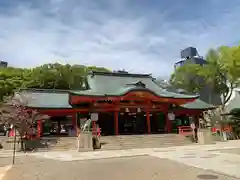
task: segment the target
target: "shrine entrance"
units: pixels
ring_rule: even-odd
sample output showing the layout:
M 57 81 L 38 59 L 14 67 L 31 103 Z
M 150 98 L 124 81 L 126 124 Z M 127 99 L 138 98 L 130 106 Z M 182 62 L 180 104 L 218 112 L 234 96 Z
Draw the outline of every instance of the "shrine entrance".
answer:
M 165 113 L 159 112 L 155 112 L 150 114 L 151 128 L 151 133 L 165 133 L 167 132 L 166 125 L 166 119 L 165 115 L 166 117 Z
M 41 135 L 44 136 L 51 136 L 49 135 L 56 136 L 67 136 L 69 135 L 69 131 L 74 128 L 73 127 L 71 117 L 65 116 L 53 116 L 48 119 L 49 120 L 42 121 L 41 127 L 42 129 Z M 34 123 L 33 126 L 36 130 L 37 132 L 37 123 Z
M 99 118 L 100 119 L 96 122 L 99 126 L 100 129 L 101 127 L 101 135 L 105 136 L 110 135 L 114 135 L 114 114 L 111 112 L 102 112 L 98 114 Z
M 119 125 L 118 123 L 119 130 L 119 134 L 125 135 L 139 134 L 143 134 L 147 133 L 147 127 L 146 116 L 144 112 L 140 112 L 138 113 L 119 113 Z

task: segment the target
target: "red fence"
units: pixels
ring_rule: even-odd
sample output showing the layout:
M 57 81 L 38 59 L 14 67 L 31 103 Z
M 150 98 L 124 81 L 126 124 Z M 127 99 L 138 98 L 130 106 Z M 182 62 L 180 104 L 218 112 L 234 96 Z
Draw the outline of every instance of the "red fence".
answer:
M 178 133 L 181 135 L 191 135 L 192 134 L 192 130 L 190 126 L 179 126 L 178 129 Z
M 101 136 L 101 128 L 92 128 L 92 135 L 94 135 Z
M 232 126 L 224 126 L 226 127 L 218 128 L 215 127 L 211 128 L 211 130 L 214 134 L 215 133 L 219 131 L 220 133 L 220 131 L 225 132 L 232 132 Z

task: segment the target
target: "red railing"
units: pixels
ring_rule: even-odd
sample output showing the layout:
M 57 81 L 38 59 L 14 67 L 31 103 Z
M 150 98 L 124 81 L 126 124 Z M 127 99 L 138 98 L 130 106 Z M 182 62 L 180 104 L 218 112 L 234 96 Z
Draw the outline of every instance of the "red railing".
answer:
M 224 132 L 233 132 L 232 127 L 233 126 L 225 126 L 227 127 L 223 127 L 222 130 Z
M 92 133 L 93 135 L 97 134 L 97 136 L 101 136 L 101 128 L 92 128 Z M 95 132 L 95 130 L 96 130 L 96 131 Z
M 192 130 L 190 126 L 179 126 L 178 129 L 178 133 L 181 135 L 191 135 L 192 134 Z
M 101 136 L 101 128 L 97 128 L 97 136 Z
M 215 133 L 219 131 L 226 132 L 232 132 L 232 126 L 224 126 L 226 127 L 218 128 L 215 127 L 211 128 L 211 130 L 214 134 Z
M 211 130 L 212 133 L 218 133 L 216 132 L 221 131 L 221 129 L 219 128 L 212 127 Z

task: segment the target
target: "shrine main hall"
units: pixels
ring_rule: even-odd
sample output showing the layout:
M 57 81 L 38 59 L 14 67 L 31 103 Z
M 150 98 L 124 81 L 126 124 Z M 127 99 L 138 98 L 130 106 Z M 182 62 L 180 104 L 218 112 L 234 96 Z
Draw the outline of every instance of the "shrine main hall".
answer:
M 26 106 L 30 109 L 36 109 L 42 114 L 50 116 L 49 120 L 45 120 L 37 119 L 38 136 L 41 136 L 53 133 L 62 133 L 58 128 L 65 128 L 64 132 L 66 133 L 70 127 L 75 129 L 81 126 L 91 113 L 97 114 L 97 120 L 96 122 L 101 129 L 101 135 L 133 134 L 166 133 L 177 133 L 178 126 L 189 126 L 189 117 L 197 117 L 201 116 L 203 111 L 214 107 L 198 99 L 199 95 L 190 95 L 178 93 L 159 87 L 152 76 L 148 74 L 136 74 L 112 72 L 111 73 L 101 72 L 92 72 L 87 75 L 87 80 L 89 88 L 84 90 L 67 90 L 45 89 L 25 89 L 20 91 L 28 94 L 30 97 Z

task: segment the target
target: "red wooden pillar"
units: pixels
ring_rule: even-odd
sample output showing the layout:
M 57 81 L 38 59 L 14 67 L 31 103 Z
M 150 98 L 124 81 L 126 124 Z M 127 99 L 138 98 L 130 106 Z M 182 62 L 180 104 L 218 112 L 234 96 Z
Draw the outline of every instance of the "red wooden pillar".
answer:
M 42 134 L 42 120 L 38 120 L 37 123 L 37 137 L 40 138 Z
M 148 110 L 147 109 L 146 114 L 147 128 L 148 133 L 151 133 L 151 128 L 150 115 Z
M 74 131 L 76 129 L 77 119 L 77 114 L 75 112 L 72 116 L 72 124 Z
M 72 118 L 72 122 L 73 130 L 76 132 L 76 136 L 78 136 L 77 127 L 77 113 L 73 113 Z
M 114 124 L 115 128 L 114 126 L 115 135 L 118 135 L 119 133 L 118 120 L 119 116 L 119 112 L 117 111 L 115 111 L 114 114 Z

